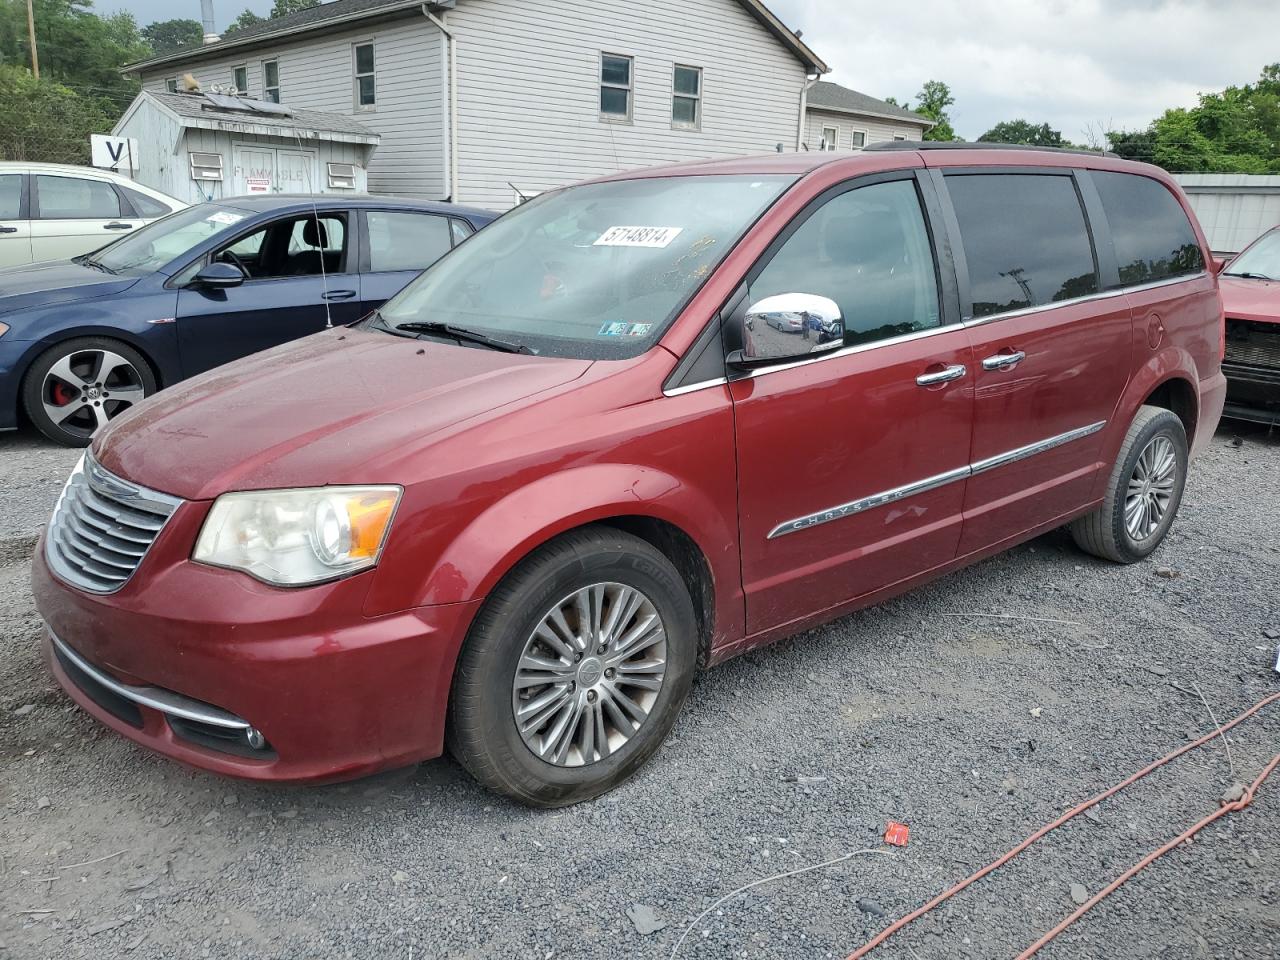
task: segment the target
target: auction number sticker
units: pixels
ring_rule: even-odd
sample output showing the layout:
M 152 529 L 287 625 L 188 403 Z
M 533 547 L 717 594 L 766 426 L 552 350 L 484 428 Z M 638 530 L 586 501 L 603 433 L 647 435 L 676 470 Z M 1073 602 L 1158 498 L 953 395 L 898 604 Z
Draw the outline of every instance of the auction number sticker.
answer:
M 665 248 L 681 233 L 683 228 L 677 227 L 628 226 L 614 226 L 607 229 L 593 244 L 599 246 Z
M 205 218 L 207 222 L 217 223 L 224 225 L 232 225 L 244 219 L 244 215 L 238 215 L 233 213 L 222 211 L 218 211 Z

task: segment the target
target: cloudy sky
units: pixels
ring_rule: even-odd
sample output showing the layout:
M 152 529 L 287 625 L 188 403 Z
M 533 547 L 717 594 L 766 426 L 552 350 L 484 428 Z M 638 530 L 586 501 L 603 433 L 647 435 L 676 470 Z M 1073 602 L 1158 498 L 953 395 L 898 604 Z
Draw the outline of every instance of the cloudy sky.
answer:
M 957 102 L 951 109 L 954 128 L 966 139 L 975 139 L 998 121 L 1018 118 L 1049 123 L 1073 141 L 1084 142 L 1090 130 L 1144 127 L 1168 106 L 1194 105 L 1197 93 L 1253 81 L 1266 63 L 1280 61 L 1280 0 L 929 0 L 889 3 L 879 0 L 765 0 L 790 27 L 804 31 L 806 40 L 834 70 L 828 78 L 876 96 L 913 97 L 927 79 L 943 80 L 951 86 Z M 129 9 L 142 24 L 170 17 L 199 18 L 199 0 L 98 0 L 99 10 Z M 271 0 L 214 0 L 220 29 L 247 6 L 262 15 L 271 7 Z

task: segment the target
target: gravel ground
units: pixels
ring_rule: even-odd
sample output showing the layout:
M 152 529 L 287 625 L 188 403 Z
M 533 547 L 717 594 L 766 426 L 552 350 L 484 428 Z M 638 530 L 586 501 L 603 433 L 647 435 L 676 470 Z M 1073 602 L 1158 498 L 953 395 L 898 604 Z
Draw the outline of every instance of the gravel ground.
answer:
M 1272 632 L 1280 629 L 1280 437 L 1241 427 L 1241 446 L 1225 428 L 1193 471 L 1180 519 L 1154 559 L 1125 569 L 1083 556 L 1058 532 L 899 599 L 724 665 L 702 676 L 670 742 L 638 777 L 609 796 L 560 812 L 533 812 L 482 792 L 448 759 L 351 785 L 307 789 L 256 787 L 188 771 L 118 739 L 73 707 L 50 681 L 35 651 L 40 628 L 27 587 L 29 542 L 76 455 L 18 435 L 0 442 L 0 640 L 0 958 L 306 958 L 838 958 L 1073 805 L 1192 739 L 1279 689 Z M 1071 893 L 1094 892 L 1140 857 L 1212 810 L 1233 780 L 1251 780 L 1280 746 L 1280 703 L 1228 735 L 1196 751 L 1077 819 L 902 933 L 872 955 L 910 959 L 1012 957 L 1074 908 Z M 1039 954 L 1047 958 L 1280 958 L 1280 773 L 1244 813 L 1228 816 L 1127 884 Z M 690 921 L 740 885 L 863 850 L 875 851 L 748 890 Z M 888 849 L 879 840 L 888 819 L 911 825 L 910 846 Z M 981 618 L 980 613 L 1071 621 Z M 647 914 L 661 930 L 640 933 Z

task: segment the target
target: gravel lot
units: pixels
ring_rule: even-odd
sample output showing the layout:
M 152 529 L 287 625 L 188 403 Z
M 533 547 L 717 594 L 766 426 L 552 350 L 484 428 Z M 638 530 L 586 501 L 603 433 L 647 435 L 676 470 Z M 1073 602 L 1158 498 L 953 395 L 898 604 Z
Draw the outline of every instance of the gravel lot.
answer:
M 685 960 L 738 957 L 842 958 L 891 921 L 984 864 L 1062 811 L 1213 727 L 1207 707 L 1222 721 L 1280 689 L 1271 631 L 1280 630 L 1280 435 L 1230 425 L 1193 470 L 1179 522 L 1153 560 L 1123 569 L 1083 556 L 1058 532 L 907 596 L 727 664 L 701 677 L 671 741 L 639 777 L 607 797 L 561 812 L 533 812 L 482 792 L 448 759 L 356 784 L 310 789 L 254 787 L 185 770 L 122 741 L 79 712 L 52 684 L 36 653 L 40 627 L 27 587 L 30 544 L 76 454 L 23 435 L 0 435 L 0 958 L 179 958 L 669 958 L 693 918 L 740 885 L 864 849 L 877 851 L 755 888 L 720 905 L 695 924 L 676 956 Z M 903 959 L 1012 957 L 1073 909 L 1072 884 L 1092 893 L 1144 854 L 1212 810 L 1232 780 L 1251 780 L 1280 746 L 1280 703 L 1230 734 L 1230 755 L 1215 741 L 1078 818 L 873 953 Z M 1246 812 L 1225 818 L 1126 885 L 1041 953 L 1048 958 L 1280 957 L 1280 774 Z M 898 851 L 878 842 L 889 818 L 911 825 L 911 845 Z M 648 907 L 663 929 L 642 934 L 627 911 Z M 1002 613 L 1071 623 L 976 616 Z

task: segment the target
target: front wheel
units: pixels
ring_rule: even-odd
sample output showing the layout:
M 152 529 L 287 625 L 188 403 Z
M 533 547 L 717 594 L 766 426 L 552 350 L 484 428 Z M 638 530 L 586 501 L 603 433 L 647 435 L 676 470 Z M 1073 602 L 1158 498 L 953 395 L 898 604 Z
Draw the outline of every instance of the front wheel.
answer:
M 659 747 L 673 725 L 692 684 L 698 649 L 697 623 L 688 590 L 672 562 L 647 542 L 606 527 L 590 527 L 561 536 L 529 556 L 498 586 L 482 608 L 460 654 L 450 700 L 448 739 L 449 751 L 479 782 L 498 792 L 536 806 L 557 807 L 585 800 L 611 789 L 634 773 Z
M 22 388 L 23 406 L 32 423 L 49 439 L 68 446 L 87 446 L 95 431 L 157 390 L 156 378 L 144 357 L 129 345 L 109 338 L 83 337 L 56 344 L 38 356 L 27 371 Z
M 1174 520 L 1184 491 L 1189 456 L 1185 428 L 1177 416 L 1165 409 L 1142 406 L 1128 429 L 1111 476 L 1105 500 L 1099 508 L 1073 522 L 1071 532 L 1078 546 L 1091 554 L 1120 563 L 1135 563 L 1149 556 L 1162 542 Z

